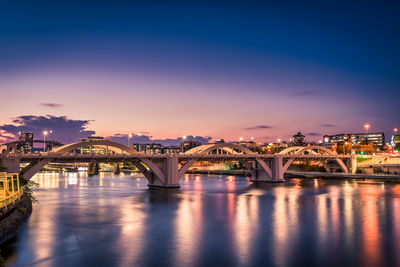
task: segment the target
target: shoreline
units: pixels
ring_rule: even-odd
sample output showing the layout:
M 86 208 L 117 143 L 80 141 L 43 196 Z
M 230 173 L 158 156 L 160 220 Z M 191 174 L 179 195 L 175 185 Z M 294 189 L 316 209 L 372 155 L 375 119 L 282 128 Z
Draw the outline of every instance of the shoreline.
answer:
M 0 217 L 0 247 L 5 243 L 16 236 L 20 230 L 29 218 L 32 212 L 32 201 L 28 197 L 24 196 L 17 202 L 13 208 L 8 211 Z

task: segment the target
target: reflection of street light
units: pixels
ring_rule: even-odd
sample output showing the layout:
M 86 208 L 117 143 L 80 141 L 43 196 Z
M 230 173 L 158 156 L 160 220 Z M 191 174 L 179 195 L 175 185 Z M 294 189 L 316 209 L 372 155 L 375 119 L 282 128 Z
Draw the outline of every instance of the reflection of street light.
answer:
M 369 135 L 369 131 L 370 125 L 369 124 L 365 124 L 364 127 L 367 131 L 367 146 L 368 144 Z
M 128 135 L 128 147 L 130 147 L 130 139 L 132 136 L 132 135 L 130 132 Z
M 43 132 L 44 141 L 43 144 L 43 151 L 46 152 L 46 136 L 48 135 L 48 131 L 46 130 L 44 131 Z

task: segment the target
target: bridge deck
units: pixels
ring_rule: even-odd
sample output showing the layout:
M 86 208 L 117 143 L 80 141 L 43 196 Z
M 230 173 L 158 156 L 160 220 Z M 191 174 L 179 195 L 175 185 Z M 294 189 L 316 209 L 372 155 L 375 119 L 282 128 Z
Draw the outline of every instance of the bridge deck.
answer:
M 8 158 L 18 158 L 22 160 L 43 159 L 84 159 L 97 159 L 101 160 L 106 159 L 114 160 L 123 159 L 127 160 L 130 159 L 165 159 L 171 157 L 175 157 L 182 160 L 195 159 L 221 159 L 219 160 L 253 159 L 260 158 L 265 159 L 279 157 L 283 159 L 305 159 L 314 160 L 325 159 L 350 158 L 350 155 L 288 155 L 266 154 L 176 154 L 172 155 L 164 154 L 93 154 L 86 154 L 70 153 L 64 154 L 40 153 L 34 153 L 30 154 L 10 154 L 4 155 Z

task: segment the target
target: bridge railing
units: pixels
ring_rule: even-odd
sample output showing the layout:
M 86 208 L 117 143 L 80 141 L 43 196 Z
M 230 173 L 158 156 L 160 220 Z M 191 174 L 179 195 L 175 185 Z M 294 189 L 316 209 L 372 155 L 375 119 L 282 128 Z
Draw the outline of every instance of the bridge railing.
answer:
M 16 201 L 20 199 L 23 193 L 23 191 L 19 184 L 19 175 L 18 173 L 14 173 L 0 172 L 0 209 L 4 209 L 3 208 L 7 209 L 9 205 L 14 204 L 15 204 Z

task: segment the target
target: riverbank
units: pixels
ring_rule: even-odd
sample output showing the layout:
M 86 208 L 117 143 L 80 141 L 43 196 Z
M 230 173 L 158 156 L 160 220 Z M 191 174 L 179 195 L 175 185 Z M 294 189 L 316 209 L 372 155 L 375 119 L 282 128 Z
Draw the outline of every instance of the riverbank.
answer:
M 335 178 L 356 179 L 376 179 L 384 181 L 389 181 L 400 182 L 400 175 L 377 174 L 363 174 L 355 173 L 357 174 L 341 173 L 337 173 L 315 172 L 310 172 L 292 171 L 288 171 L 285 173 L 285 177 L 292 178 L 296 177 L 296 178 L 300 177 L 300 178 L 304 177 L 305 178 Z
M 28 197 L 24 196 L 13 207 L 0 217 L 0 246 L 15 236 L 28 219 L 32 212 L 32 201 Z
M 381 180 L 388 181 L 400 182 L 400 175 L 375 174 L 365 174 L 361 173 L 353 174 L 337 173 L 315 172 L 290 171 L 289 171 L 287 171 L 284 176 L 286 178 L 336 178 L 341 179 L 339 178 L 348 179 L 377 179 Z M 232 175 L 251 176 L 251 173 L 249 171 L 241 170 L 223 170 L 201 171 L 197 170 L 195 171 L 189 171 L 186 173 L 195 174 L 204 174 L 227 175 Z

